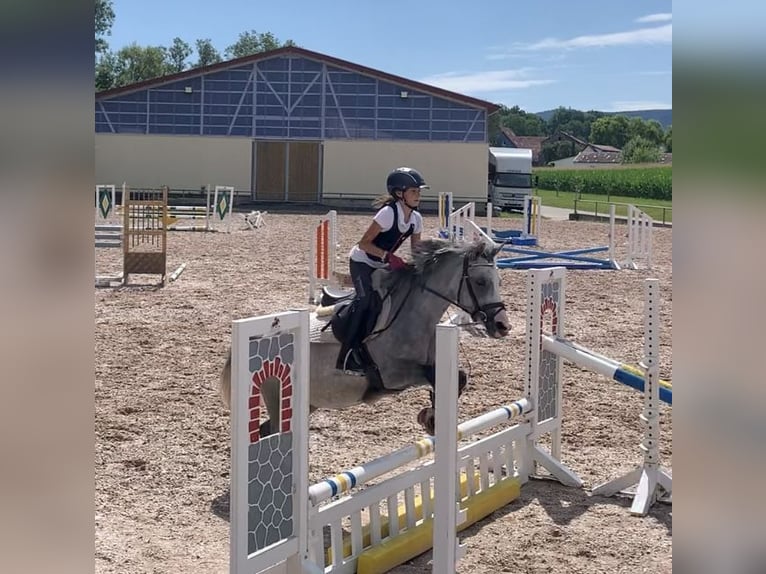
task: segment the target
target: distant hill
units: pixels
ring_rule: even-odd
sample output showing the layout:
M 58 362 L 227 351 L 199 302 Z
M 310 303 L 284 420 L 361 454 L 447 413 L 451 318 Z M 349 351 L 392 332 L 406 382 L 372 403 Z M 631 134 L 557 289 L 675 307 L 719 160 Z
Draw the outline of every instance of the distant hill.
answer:
M 628 117 L 639 117 L 645 120 L 657 120 L 665 129 L 672 124 L 672 109 L 656 109 L 652 110 L 638 110 L 634 111 L 606 112 L 606 113 L 614 115 L 622 115 Z M 555 110 L 546 110 L 546 111 L 535 113 L 546 121 L 549 121 Z

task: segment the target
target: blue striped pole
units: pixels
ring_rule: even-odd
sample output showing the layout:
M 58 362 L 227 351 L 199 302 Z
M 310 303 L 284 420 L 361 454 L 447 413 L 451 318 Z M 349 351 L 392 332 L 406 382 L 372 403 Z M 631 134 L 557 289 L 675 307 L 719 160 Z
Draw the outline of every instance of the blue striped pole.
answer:
M 644 391 L 644 378 L 626 370 L 616 361 L 597 355 L 582 347 L 576 346 L 565 340 L 547 335 L 543 335 L 543 349 L 561 356 L 565 359 L 594 371 L 640 391 Z M 672 405 L 672 390 L 660 385 L 660 400 Z

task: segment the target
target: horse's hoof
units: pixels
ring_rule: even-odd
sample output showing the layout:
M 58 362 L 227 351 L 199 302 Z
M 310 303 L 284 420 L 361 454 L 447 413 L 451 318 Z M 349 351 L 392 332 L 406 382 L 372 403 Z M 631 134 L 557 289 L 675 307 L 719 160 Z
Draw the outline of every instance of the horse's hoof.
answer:
M 428 435 L 433 436 L 435 435 L 435 413 L 433 407 L 425 407 L 418 413 L 417 418 L 418 423 L 423 427 Z

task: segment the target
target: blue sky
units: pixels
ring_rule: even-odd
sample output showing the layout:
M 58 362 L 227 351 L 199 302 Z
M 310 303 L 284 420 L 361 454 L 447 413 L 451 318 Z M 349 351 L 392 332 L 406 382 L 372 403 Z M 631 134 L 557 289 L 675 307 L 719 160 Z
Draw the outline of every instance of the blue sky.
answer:
M 280 40 L 292 39 L 303 48 L 489 101 L 537 112 L 561 106 L 584 110 L 613 111 L 672 107 L 672 4 L 670 0 L 591 0 L 584 2 L 503 1 L 441 2 L 425 0 L 350 1 L 291 0 L 287 1 L 225 0 L 210 2 L 171 0 L 112 0 L 116 18 L 108 41 L 113 51 L 134 41 L 141 45 L 170 45 L 176 35 L 192 45 L 197 38 L 209 38 L 221 53 L 244 31 L 271 32 Z

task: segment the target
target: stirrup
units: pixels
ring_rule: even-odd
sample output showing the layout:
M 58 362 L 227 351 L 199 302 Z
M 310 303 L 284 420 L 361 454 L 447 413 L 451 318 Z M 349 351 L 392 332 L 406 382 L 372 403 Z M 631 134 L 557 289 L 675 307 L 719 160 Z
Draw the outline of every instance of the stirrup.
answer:
M 357 365 L 358 369 L 350 369 L 348 364 L 351 356 L 354 350 L 353 348 L 350 348 L 346 354 L 343 364 L 343 373 L 350 376 L 367 376 L 363 365 L 359 364 Z

